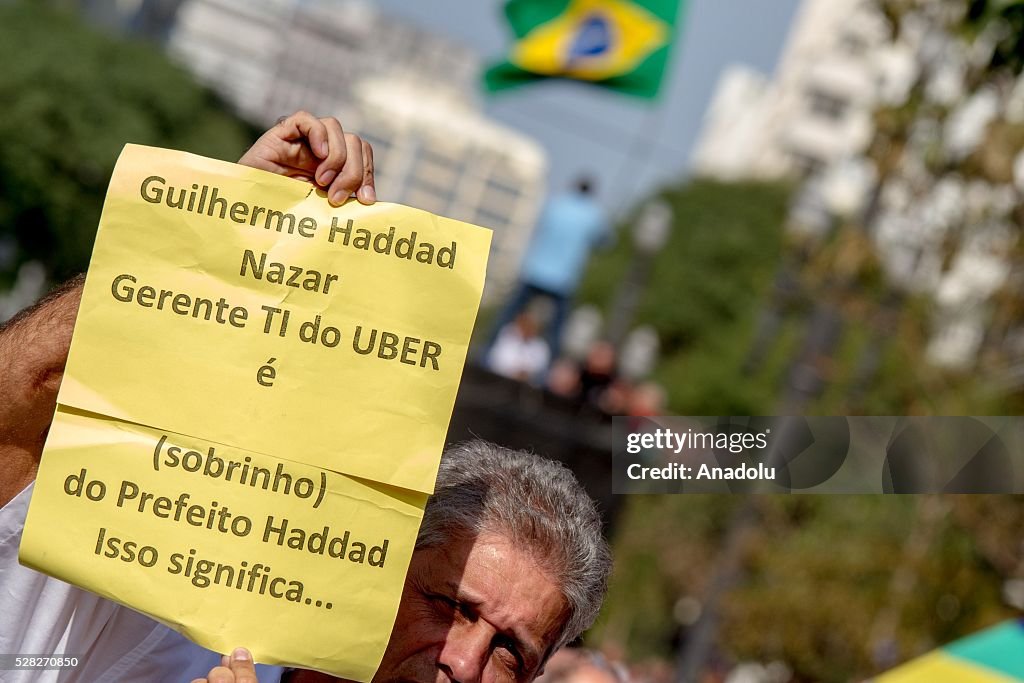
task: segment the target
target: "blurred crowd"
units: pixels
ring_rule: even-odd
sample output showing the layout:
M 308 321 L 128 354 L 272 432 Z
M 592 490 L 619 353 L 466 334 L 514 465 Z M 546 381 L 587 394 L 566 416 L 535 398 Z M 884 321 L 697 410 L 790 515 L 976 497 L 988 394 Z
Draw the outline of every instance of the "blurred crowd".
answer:
M 595 408 L 605 414 L 639 417 L 663 414 L 666 402 L 666 391 L 659 383 L 649 380 L 633 380 L 619 370 L 619 352 L 610 341 L 601 338 L 590 343 L 579 360 L 561 348 L 551 349 L 543 334 L 543 315 L 528 309 L 518 314 L 513 321 L 501 327 L 482 360 L 486 368 L 499 375 L 533 385 L 562 398 Z

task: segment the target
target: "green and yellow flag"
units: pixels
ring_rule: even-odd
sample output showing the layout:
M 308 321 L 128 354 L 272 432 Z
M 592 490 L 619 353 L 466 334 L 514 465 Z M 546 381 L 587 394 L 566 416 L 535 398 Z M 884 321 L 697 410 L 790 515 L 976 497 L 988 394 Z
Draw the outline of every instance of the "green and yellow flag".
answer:
M 509 0 L 505 6 L 505 13 L 516 38 L 507 60 L 488 69 L 484 77 L 486 88 L 493 92 L 544 78 L 557 77 L 587 81 L 635 96 L 654 99 L 658 94 L 684 0 Z
M 872 683 L 1012 683 L 1024 681 L 1024 620 L 1020 619 L 1003 623 L 960 640 L 913 660 L 874 679 Z

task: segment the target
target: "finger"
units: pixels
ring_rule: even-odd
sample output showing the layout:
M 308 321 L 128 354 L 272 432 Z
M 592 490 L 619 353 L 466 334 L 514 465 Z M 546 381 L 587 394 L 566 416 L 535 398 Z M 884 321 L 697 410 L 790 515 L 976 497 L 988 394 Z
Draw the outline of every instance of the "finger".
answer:
M 249 651 L 244 648 L 237 648 L 232 652 L 231 659 L 231 670 L 234 674 L 234 683 L 258 683 L 257 676 L 255 671 L 253 659 Z
M 289 141 L 275 137 L 266 142 L 260 154 L 269 162 L 277 164 L 285 168 L 285 175 L 302 174 L 308 176 L 312 176 L 317 168 L 321 161 L 310 149 L 305 139 L 297 141 Z
M 206 680 L 210 683 L 235 683 L 236 681 L 235 677 L 231 669 L 219 666 L 212 669 L 207 675 Z
M 328 141 L 328 153 L 316 170 L 315 178 L 320 187 L 330 188 L 343 171 L 348 159 L 348 151 L 345 140 L 346 136 L 339 121 L 331 116 L 320 120 L 325 129 Z
M 313 175 L 317 167 L 322 162 L 313 153 L 309 146 L 309 141 L 293 126 L 289 126 L 282 122 L 263 134 L 239 160 L 240 164 L 291 177 L 309 177 Z
M 351 134 L 344 135 L 347 158 L 340 174 L 333 182 L 329 191 L 330 202 L 334 205 L 340 205 L 361 186 L 364 175 L 364 164 L 361 139 L 357 135 Z
M 330 140 L 328 127 L 324 123 L 325 119 L 319 119 L 306 111 L 299 111 L 284 119 L 279 125 L 282 129 L 280 137 L 288 141 L 308 141 L 308 146 L 317 157 L 323 159 L 329 156 L 330 148 Z
M 366 141 L 362 139 L 361 144 L 363 159 L 363 173 L 362 184 L 356 194 L 358 200 L 362 203 L 367 205 L 372 204 L 376 201 L 374 171 L 374 162 L 372 146 Z
M 209 683 L 208 679 L 204 678 L 198 678 L 192 680 L 191 683 Z
M 293 150 L 298 144 L 283 142 L 280 151 L 277 145 L 272 142 L 258 142 L 248 149 L 250 150 L 238 161 L 240 165 L 294 178 L 302 177 L 309 178 L 319 161 L 313 157 L 311 153 L 307 151 L 303 154 Z M 307 155 L 311 162 L 307 167 L 303 160 Z

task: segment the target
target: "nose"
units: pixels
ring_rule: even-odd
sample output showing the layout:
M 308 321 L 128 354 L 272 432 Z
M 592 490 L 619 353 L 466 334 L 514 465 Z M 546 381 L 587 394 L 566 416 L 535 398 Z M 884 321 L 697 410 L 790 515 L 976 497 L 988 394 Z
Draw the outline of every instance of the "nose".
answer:
M 448 633 L 438 659 L 438 666 L 453 683 L 480 683 L 489 656 L 490 646 L 494 635 L 485 622 L 477 621 L 468 623 L 453 624 Z

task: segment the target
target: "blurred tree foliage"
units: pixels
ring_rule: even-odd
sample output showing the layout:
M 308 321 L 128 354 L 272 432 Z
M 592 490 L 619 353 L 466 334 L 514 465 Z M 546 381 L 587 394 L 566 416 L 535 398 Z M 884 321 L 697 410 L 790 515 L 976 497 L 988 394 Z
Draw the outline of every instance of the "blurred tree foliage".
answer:
M 779 261 L 782 243 L 782 222 L 787 212 L 789 189 L 781 184 L 752 182 L 732 184 L 700 179 L 659 194 L 673 209 L 674 222 L 669 242 L 657 256 L 651 282 L 636 318 L 655 327 L 668 353 L 688 348 L 711 332 L 706 326 L 734 323 L 755 303 L 751 297 L 768 283 Z M 614 250 L 595 256 L 581 290 L 581 298 L 593 302 L 610 302 L 615 288 L 633 253 L 632 241 L 624 234 Z
M 805 408 L 807 414 L 985 414 L 1000 403 L 966 379 L 928 368 L 921 361 L 927 338 L 927 308 L 923 300 L 905 298 L 894 305 L 864 232 L 845 226 L 811 250 L 782 235 L 789 194 L 787 186 L 757 183 L 725 184 L 699 179 L 660 194 L 676 211 L 672 238 L 657 261 L 636 322 L 655 326 L 664 344 L 656 377 L 668 388 L 671 413 L 693 415 L 762 415 L 777 412 L 786 374 L 806 332 L 808 314 L 818 302 L 835 307 L 846 321 L 841 340 L 825 371 L 829 389 Z M 722 600 L 716 644 L 718 660 L 784 661 L 794 670 L 794 680 L 834 682 L 860 679 L 1012 615 L 998 594 L 1004 580 L 1024 570 L 1020 530 L 1024 521 L 1024 498 L 1009 496 L 766 496 L 757 498 L 754 531 L 742 554 L 741 574 Z M 589 637 L 593 644 L 624 650 L 632 661 L 654 656 L 672 660 L 688 636 L 686 624 L 695 605 L 704 602 L 737 507 L 744 501 L 737 496 L 631 496 L 614 531 L 616 571 L 602 618 Z M 788 303 L 771 349 L 755 369 L 744 368 L 760 313 L 771 297 L 780 268 L 792 271 L 800 294 Z M 594 258 L 580 295 L 598 305 L 610 303 L 632 257 L 632 242 L 624 237 L 612 252 Z M 867 347 L 874 347 L 879 367 L 858 397 L 858 368 Z
M 919 509 L 929 498 L 922 496 L 762 496 L 757 501 L 757 525 L 745 551 L 741 574 L 724 596 L 716 642 L 718 661 L 784 661 L 794 670 L 793 680 L 832 683 L 858 680 L 1014 615 L 1000 598 L 1001 582 L 1018 570 L 1024 557 L 1019 542 L 1020 523 L 1024 522 L 1024 496 L 946 496 L 931 498 L 939 507 L 928 525 L 921 521 Z M 703 604 L 717 566 L 728 524 L 741 500 L 738 496 L 632 496 L 613 538 L 617 568 L 601 620 L 589 637 L 593 644 L 627 652 L 634 662 L 651 657 L 673 659 L 686 638 L 687 604 Z
M 650 281 L 635 321 L 654 326 L 661 340 L 663 363 L 656 374 L 668 389 L 671 408 L 679 414 L 701 415 L 726 414 L 756 414 L 770 404 L 775 390 L 771 371 L 758 380 L 740 379 L 739 370 L 749 346 L 752 322 L 780 261 L 782 249 L 782 223 L 788 207 L 789 190 L 786 185 L 753 182 L 734 184 L 700 180 L 661 193 L 674 211 L 673 229 L 666 247 L 657 255 Z M 594 257 L 579 293 L 582 300 L 600 305 L 610 303 L 633 255 L 633 245 L 625 225 L 615 250 Z
M 121 148 L 127 142 L 174 148 L 234 161 L 253 140 L 255 131 L 227 112 L 223 105 L 154 47 L 106 36 L 81 23 L 74 14 L 54 9 L 46 2 L 0 3 L 0 98 L 5 104 L 0 121 L 0 239 L 18 250 L 11 262 L 0 268 L 0 285 L 9 282 L 20 263 L 33 258 L 43 262 L 52 279 L 59 280 L 86 268 L 108 181 Z
M 1000 587 L 1007 574 L 996 569 L 977 540 L 984 529 L 1008 539 L 1015 533 L 1007 526 L 1019 517 L 1020 499 L 1006 496 L 925 497 L 819 496 L 796 501 L 779 498 L 764 498 L 760 531 L 747 558 L 746 579 L 726 599 L 722 639 L 733 656 L 764 661 L 779 659 L 792 665 L 800 680 L 830 682 L 858 680 L 946 643 L 1013 615 L 1001 602 Z M 970 512 L 982 500 L 995 517 L 984 523 Z

